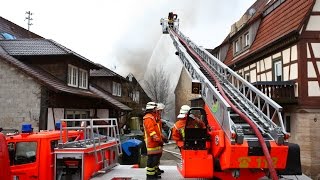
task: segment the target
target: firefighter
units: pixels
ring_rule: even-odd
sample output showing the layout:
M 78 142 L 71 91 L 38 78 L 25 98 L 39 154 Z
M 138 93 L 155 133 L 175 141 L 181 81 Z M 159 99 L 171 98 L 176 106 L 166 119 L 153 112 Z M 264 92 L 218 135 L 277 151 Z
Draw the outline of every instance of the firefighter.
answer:
M 156 113 L 157 103 L 153 102 L 148 102 L 146 106 L 146 113 L 144 117 L 143 118 L 143 123 L 144 129 L 145 139 L 147 150 L 147 154 L 148 156 L 146 173 L 147 179 L 157 179 L 162 177 L 156 171 L 156 166 L 158 165 L 162 152 L 162 148 L 163 144 L 162 137 L 159 126 L 158 125 L 156 121 L 157 116 Z
M 177 18 L 177 14 L 172 13 L 174 12 L 169 12 L 168 17 L 168 21 L 169 27 L 171 27 L 172 28 L 174 24 L 174 22 Z
M 187 105 L 183 105 L 180 109 L 179 115 L 177 116 L 177 120 L 172 129 L 172 139 L 176 141 L 177 146 L 178 146 L 180 150 L 181 148 L 184 144 L 183 143 L 185 136 L 185 130 L 187 119 L 187 114 L 190 109 L 191 108 Z M 190 114 L 189 117 L 191 118 L 188 124 L 187 128 L 205 128 L 205 125 L 202 121 L 197 118 L 192 114 Z

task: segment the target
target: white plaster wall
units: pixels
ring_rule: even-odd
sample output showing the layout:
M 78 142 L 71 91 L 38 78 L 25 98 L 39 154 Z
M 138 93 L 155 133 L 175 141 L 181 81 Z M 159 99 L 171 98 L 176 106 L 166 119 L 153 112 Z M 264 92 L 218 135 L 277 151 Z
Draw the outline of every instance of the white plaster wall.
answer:
M 311 43 L 311 44 L 315 58 L 320 58 L 320 43 Z M 320 20 L 318 23 L 320 24 Z
M 316 0 L 316 2 L 313 8 L 313 12 L 319 12 L 320 10 L 320 0 Z
M 297 45 L 295 45 L 291 47 L 291 61 L 297 60 L 298 59 L 297 54 Z
M 320 96 L 320 90 L 319 85 L 317 81 L 309 81 L 308 84 L 308 96 Z
M 250 79 L 251 83 L 253 83 L 257 81 L 256 78 L 256 70 L 254 69 L 255 70 L 251 70 L 250 73 Z
M 97 109 L 97 117 L 100 118 L 109 118 L 109 109 Z
M 272 56 L 273 59 L 277 58 L 281 56 L 281 55 L 280 51 L 279 53 L 277 53 L 273 55 Z
M 309 45 L 307 44 L 306 43 L 307 47 L 307 58 L 311 58 L 310 49 Z
M 265 70 L 265 60 L 261 60 L 260 63 L 260 72 L 266 71 Z
M 319 24 L 320 20 L 320 16 L 318 15 L 311 15 L 309 19 L 309 20 L 306 30 L 309 31 L 319 31 L 320 29 L 320 22 Z
M 316 74 L 315 69 L 312 62 L 308 62 L 307 66 L 308 70 L 307 69 L 308 73 L 308 78 L 316 78 Z
M 289 79 L 289 70 L 290 66 L 287 66 L 283 67 L 283 79 L 284 81 L 288 81 Z
M 268 81 L 272 81 L 272 72 L 268 72 L 267 74 L 266 72 L 267 80 Z
M 298 67 L 297 63 L 293 63 L 295 64 L 291 64 L 290 67 L 290 80 L 294 80 L 298 78 Z
M 257 73 L 261 72 L 260 71 L 260 61 L 258 61 L 257 64 Z
M 271 57 L 269 57 L 265 59 L 265 70 L 268 70 L 272 68 L 272 62 Z
M 287 49 L 282 52 L 283 61 L 283 64 L 286 64 L 290 62 L 290 48 Z
M 48 108 L 48 115 L 47 119 L 48 121 L 47 126 L 47 130 L 54 130 L 55 126 L 54 122 L 57 122 L 64 118 L 64 108 L 54 108 L 52 112 L 52 108 Z M 54 113 L 54 118 L 53 115 L 53 111 Z

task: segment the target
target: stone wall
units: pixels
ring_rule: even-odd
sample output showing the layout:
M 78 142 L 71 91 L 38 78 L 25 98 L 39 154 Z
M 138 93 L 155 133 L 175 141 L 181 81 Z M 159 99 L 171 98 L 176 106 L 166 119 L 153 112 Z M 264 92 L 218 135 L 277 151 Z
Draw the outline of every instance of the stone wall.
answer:
M 291 135 L 290 142 L 296 143 L 300 145 L 301 160 L 303 173 L 312 178 L 317 180 L 320 179 L 320 121 L 320 110 L 310 109 L 299 109 L 299 110 L 291 114 Z
M 5 128 L 12 128 L 21 130 L 21 123 L 30 123 L 34 126 L 34 131 L 38 131 L 39 127 L 40 108 L 40 104 L 41 86 L 32 79 L 18 69 L 11 66 L 1 59 L 0 60 L 0 127 Z

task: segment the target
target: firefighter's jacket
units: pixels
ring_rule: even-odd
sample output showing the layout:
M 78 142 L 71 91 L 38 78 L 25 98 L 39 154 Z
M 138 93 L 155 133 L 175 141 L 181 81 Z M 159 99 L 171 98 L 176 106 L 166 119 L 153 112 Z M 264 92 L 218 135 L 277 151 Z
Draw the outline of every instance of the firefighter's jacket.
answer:
M 162 149 L 163 143 L 162 138 L 162 134 L 159 127 L 157 122 L 156 121 L 156 115 L 149 113 L 148 113 L 143 117 L 143 121 L 144 129 L 145 139 L 147 150 L 147 154 L 158 154 L 162 153 Z
M 178 119 L 176 123 L 174 125 L 172 129 L 172 139 L 178 142 L 179 141 L 183 141 L 185 137 L 185 133 L 186 119 L 188 117 L 183 117 L 185 118 Z M 205 126 L 203 122 L 199 120 L 193 120 L 188 123 L 188 127 L 186 128 L 205 128 Z

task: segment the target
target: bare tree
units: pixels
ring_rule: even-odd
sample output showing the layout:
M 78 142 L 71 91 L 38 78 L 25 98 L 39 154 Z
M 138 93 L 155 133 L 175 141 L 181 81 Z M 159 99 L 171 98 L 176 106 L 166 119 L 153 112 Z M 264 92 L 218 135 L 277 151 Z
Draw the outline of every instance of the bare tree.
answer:
M 158 103 L 162 103 L 166 106 L 165 110 L 166 112 L 166 109 L 170 109 L 169 107 L 171 106 L 172 102 L 169 97 L 170 90 L 172 89 L 171 86 L 168 75 L 165 72 L 162 66 L 159 67 L 154 69 L 152 74 L 146 78 L 145 83 L 145 90 L 152 100 L 153 101 Z

